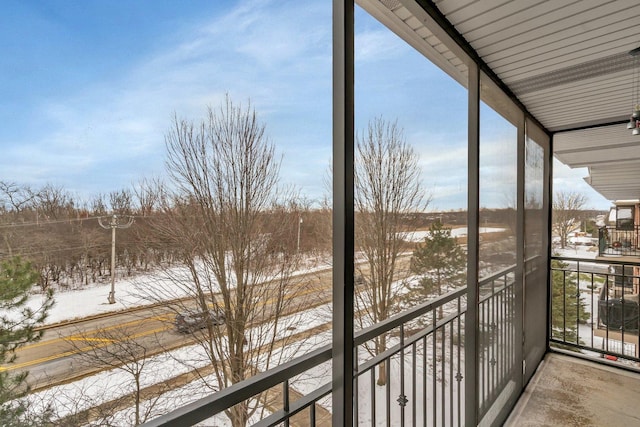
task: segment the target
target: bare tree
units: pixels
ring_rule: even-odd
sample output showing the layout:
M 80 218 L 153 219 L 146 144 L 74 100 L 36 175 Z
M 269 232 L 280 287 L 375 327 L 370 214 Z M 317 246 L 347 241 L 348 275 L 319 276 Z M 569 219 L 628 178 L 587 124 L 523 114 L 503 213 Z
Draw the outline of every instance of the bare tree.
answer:
M 31 206 L 34 200 L 35 196 L 33 192 L 28 186 L 24 186 L 11 182 L 0 181 L 0 212 L 5 211 L 9 211 L 20 212 Z
M 48 184 L 37 192 L 36 199 L 36 209 L 44 215 L 44 220 L 48 221 L 68 218 L 70 214 L 74 211 L 75 202 L 72 196 L 62 187 Z
M 127 189 L 123 189 L 119 191 L 113 191 L 109 193 L 109 203 L 111 207 L 111 213 L 119 215 L 131 215 L 133 211 L 133 196 L 131 191 Z
M 105 198 L 104 194 L 98 194 L 91 200 L 91 209 L 90 211 L 92 215 L 97 216 L 106 215 L 108 212 L 106 205 Z
M 356 242 L 365 260 L 366 269 L 358 266 L 358 271 L 364 282 L 364 287 L 356 299 L 357 308 L 368 315 L 359 317 L 362 327 L 367 323 L 377 323 L 386 319 L 393 314 L 392 305 L 401 286 L 394 286 L 397 276 L 398 258 L 402 249 L 404 230 L 403 223 L 410 214 L 423 210 L 427 206 L 429 199 L 422 190 L 420 184 L 420 169 L 418 165 L 418 156 L 406 142 L 402 131 L 395 122 L 389 122 L 377 117 L 369 125 L 365 133 L 357 135 L 357 152 L 355 174 Z M 375 340 L 373 351 L 378 354 L 386 350 L 387 337 L 382 335 Z M 384 365 L 380 363 L 378 384 L 386 384 L 386 373 Z
M 161 196 L 161 212 L 153 223 L 157 236 L 174 248 L 185 269 L 171 268 L 164 271 L 163 281 L 172 286 L 160 285 L 147 293 L 155 298 L 189 295 L 189 299 L 175 310 L 209 313 L 212 307 L 221 307 L 227 320 L 222 326 L 207 322 L 207 328 L 192 332 L 210 359 L 216 381 L 209 382 L 211 389 L 223 388 L 243 380 L 270 366 L 275 360 L 275 343 L 281 331 L 296 324 L 299 320 L 284 316 L 299 310 L 291 306 L 298 301 L 290 296 L 292 273 L 298 265 L 295 239 L 299 217 L 295 204 L 286 201 L 287 197 L 280 195 L 280 202 L 276 204 L 280 161 L 265 134 L 265 125 L 259 122 L 253 108 L 235 105 L 228 97 L 219 109 L 209 108 L 206 118 L 198 124 L 175 118 L 166 139 L 168 153 L 167 168 L 175 192 Z M 225 411 L 234 426 L 244 426 L 257 407 L 254 401 L 240 404 Z
M 553 221 L 553 231 L 559 236 L 561 248 L 566 248 L 569 233 L 577 227 L 581 221 L 581 213 L 586 203 L 586 197 L 582 194 L 575 191 L 557 191 L 552 201 L 553 212 L 552 217 Z
M 149 179 L 145 179 L 140 180 L 137 186 L 134 187 L 134 193 L 139 209 L 139 216 L 146 217 L 152 214 L 157 207 L 163 186 L 159 178 Z
M 155 404 L 163 393 L 170 389 L 170 385 L 161 383 L 159 387 L 150 388 L 145 386 L 144 377 L 151 376 L 158 367 L 153 364 L 146 346 L 137 336 L 139 331 L 130 326 L 113 326 L 88 332 L 80 331 L 67 341 L 73 351 L 81 359 L 81 364 L 88 367 L 115 370 L 127 374 L 127 379 L 123 382 L 111 385 L 112 391 L 118 399 L 95 405 L 92 411 L 79 411 L 74 420 L 67 425 L 78 425 L 75 423 L 96 423 L 93 425 L 108 425 L 115 412 L 131 406 L 133 410 L 131 416 L 130 425 L 140 425 L 152 417 L 161 414 Z M 81 420 L 76 417 L 87 417 Z
M 13 225 L 33 220 L 29 215 L 33 208 L 35 201 L 35 194 L 28 186 L 24 186 L 13 182 L 0 181 L 0 225 L 4 225 L 0 229 L 0 259 L 4 256 L 12 257 L 15 251 L 18 255 L 22 252 L 18 248 L 24 244 L 25 237 L 23 232 L 19 232 L 8 225 Z

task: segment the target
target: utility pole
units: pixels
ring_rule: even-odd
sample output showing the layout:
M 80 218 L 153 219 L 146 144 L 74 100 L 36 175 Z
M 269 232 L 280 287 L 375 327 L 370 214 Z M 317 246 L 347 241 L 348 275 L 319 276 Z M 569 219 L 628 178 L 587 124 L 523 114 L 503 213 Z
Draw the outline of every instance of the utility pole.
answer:
M 300 239 L 301 229 L 301 225 L 303 222 L 303 220 L 301 216 L 299 216 L 298 228 L 297 233 L 297 252 L 301 251 L 300 250 Z
M 103 221 L 103 217 L 99 217 L 98 220 L 99 223 L 102 228 L 107 229 L 111 228 L 112 232 L 112 242 L 111 265 L 111 290 L 109 294 L 108 299 L 109 304 L 115 304 L 115 251 L 116 233 L 116 229 L 120 228 L 121 229 L 129 228 L 133 224 L 134 220 L 133 216 L 129 216 L 127 222 L 121 222 L 121 220 L 118 216 L 114 214 L 111 218 L 110 222 L 105 224 Z M 105 221 L 109 217 L 104 217 Z

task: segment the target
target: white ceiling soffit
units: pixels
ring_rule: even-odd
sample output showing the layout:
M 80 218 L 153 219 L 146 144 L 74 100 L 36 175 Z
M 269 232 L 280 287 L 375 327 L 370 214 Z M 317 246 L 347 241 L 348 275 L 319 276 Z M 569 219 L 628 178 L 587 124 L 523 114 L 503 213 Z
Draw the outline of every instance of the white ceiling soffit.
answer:
M 561 162 L 572 167 L 588 167 L 589 175 L 585 180 L 608 200 L 633 199 L 640 198 L 640 137 L 631 135 L 631 131 L 626 129 L 626 125 L 614 125 L 602 127 L 557 133 L 554 137 L 554 153 Z
M 562 162 L 572 167 L 589 167 L 591 185 L 608 199 L 640 198 L 640 181 L 637 174 L 620 175 L 620 161 L 628 166 L 627 170 L 640 170 L 640 136 L 633 138 L 625 124 L 572 132 L 563 132 L 628 120 L 635 102 L 633 98 L 634 65 L 638 62 L 629 52 L 640 46 L 640 3 L 636 0 L 437 0 L 431 1 L 477 54 L 535 118 L 550 132 L 562 132 L 554 136 L 554 151 Z M 467 78 L 466 55 L 443 30 L 439 28 L 418 3 L 430 3 L 422 0 L 357 0 L 361 6 L 464 86 Z

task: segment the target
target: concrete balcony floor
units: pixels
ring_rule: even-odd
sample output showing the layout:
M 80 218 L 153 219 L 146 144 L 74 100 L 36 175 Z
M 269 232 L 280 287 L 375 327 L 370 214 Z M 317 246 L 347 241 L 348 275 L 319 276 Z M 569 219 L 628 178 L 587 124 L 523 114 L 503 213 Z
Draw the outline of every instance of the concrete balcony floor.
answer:
M 640 374 L 556 353 L 548 353 L 528 385 L 505 425 L 515 427 L 532 426 L 595 426 L 640 426 Z

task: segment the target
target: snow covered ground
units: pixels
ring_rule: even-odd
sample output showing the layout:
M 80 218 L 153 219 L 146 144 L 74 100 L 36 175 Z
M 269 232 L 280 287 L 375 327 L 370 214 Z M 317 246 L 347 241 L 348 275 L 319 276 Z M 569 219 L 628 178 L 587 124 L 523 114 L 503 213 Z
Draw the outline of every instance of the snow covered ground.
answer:
M 110 281 L 106 281 L 89 285 L 82 289 L 54 292 L 55 304 L 49 312 L 46 324 L 52 324 L 74 319 L 146 305 L 154 302 L 144 297 L 142 289 L 149 285 L 144 282 L 148 278 L 144 276 L 134 276 L 130 278 L 118 279 L 114 282 L 116 304 L 109 304 L 107 300 L 111 287 Z M 298 270 L 294 275 L 301 275 L 324 270 L 331 268 L 329 259 L 315 258 L 305 260 L 304 267 Z M 35 293 L 29 301 L 29 306 L 35 309 L 41 306 L 43 296 Z M 166 288 L 170 286 L 162 286 L 164 281 L 170 284 L 170 278 L 155 274 L 152 280 L 156 282 L 159 288 Z M 180 289 L 173 287 L 175 292 L 170 295 L 164 295 L 168 299 L 178 298 L 187 294 L 180 294 Z M 181 273 L 176 272 L 177 268 L 170 273 L 174 276 Z M 187 275 L 184 280 L 190 280 Z
M 28 397 L 34 411 L 39 412 L 52 405 L 56 418 L 61 418 L 96 406 L 128 394 L 134 391 L 134 380 L 131 374 L 121 369 L 112 369 L 71 383 L 55 387 L 33 394 Z M 145 279 L 160 285 L 157 280 L 168 280 L 156 274 L 152 277 L 140 276 L 115 281 L 116 304 L 109 304 L 106 300 L 112 286 L 109 281 L 88 286 L 83 289 L 55 292 L 55 303 L 49 312 L 46 324 L 52 324 L 74 319 L 141 306 L 153 303 L 142 296 L 141 287 L 146 286 Z M 157 384 L 202 366 L 207 358 L 200 346 L 193 345 L 152 357 L 147 360 L 141 380 L 141 388 Z M 214 376 L 209 376 L 201 380 L 172 390 L 156 400 L 144 403 L 144 409 L 155 415 L 161 414 L 212 393 L 212 387 L 216 388 L 216 380 Z M 302 323 L 306 329 L 331 321 L 329 306 L 320 306 L 306 313 Z M 330 265 L 326 259 L 308 259 L 295 274 L 300 275 L 328 269 Z M 133 425 L 133 407 L 114 413 L 108 421 L 113 425 Z M 225 426 L 230 425 L 225 415 L 220 415 L 208 421 L 207 425 Z M 306 352 L 331 341 L 319 342 L 316 338 L 311 345 L 306 343 L 304 348 L 295 347 L 297 351 Z M 29 302 L 29 306 L 36 308 L 41 305 L 42 295 L 34 294 Z M 300 332 L 300 330 L 284 330 L 278 338 Z M 184 295 L 173 293 L 166 298 L 176 298 Z M 180 274 L 174 270 L 170 275 Z
M 425 230 L 421 231 L 408 232 L 404 234 L 403 239 L 409 242 L 422 242 L 429 235 L 429 231 Z M 460 237 L 467 236 L 468 232 L 467 227 L 460 227 L 451 229 L 451 237 Z M 480 227 L 479 231 L 481 235 L 482 234 L 489 233 L 501 232 L 506 230 L 505 228 L 487 227 Z

